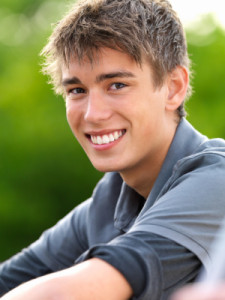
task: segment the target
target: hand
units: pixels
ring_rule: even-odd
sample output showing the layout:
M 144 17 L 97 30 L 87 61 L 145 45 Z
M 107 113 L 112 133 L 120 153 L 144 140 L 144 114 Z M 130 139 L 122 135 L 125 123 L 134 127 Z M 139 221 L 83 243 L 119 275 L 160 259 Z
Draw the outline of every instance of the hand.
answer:
M 225 282 L 214 285 L 210 285 L 209 283 L 202 283 L 190 285 L 183 288 L 179 290 L 172 296 L 171 300 L 225 300 Z

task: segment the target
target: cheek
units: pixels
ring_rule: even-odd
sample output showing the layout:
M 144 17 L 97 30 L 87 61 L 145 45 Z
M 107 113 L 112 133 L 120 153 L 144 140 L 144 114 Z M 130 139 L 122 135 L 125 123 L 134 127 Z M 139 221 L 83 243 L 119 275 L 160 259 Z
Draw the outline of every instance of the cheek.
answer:
M 81 144 L 80 139 L 81 141 L 81 134 L 78 132 L 81 132 L 81 130 L 79 130 L 81 126 L 81 122 L 79 120 L 78 112 L 74 109 L 69 108 L 71 109 L 66 108 L 66 113 L 67 121 L 73 134 L 79 143 Z
M 79 129 L 79 123 L 78 118 L 79 120 L 78 113 L 75 109 L 67 108 L 66 109 L 66 113 L 67 121 L 74 135 L 77 137 L 78 127 Z
M 66 103 L 66 114 L 67 120 L 71 128 L 78 126 L 79 122 L 80 119 L 81 121 L 81 114 L 82 116 L 81 110 L 78 105 L 76 105 L 73 103 Z
M 67 107 L 66 108 L 66 115 L 67 121 L 71 128 L 72 130 L 73 118 L 74 114 L 72 110 Z

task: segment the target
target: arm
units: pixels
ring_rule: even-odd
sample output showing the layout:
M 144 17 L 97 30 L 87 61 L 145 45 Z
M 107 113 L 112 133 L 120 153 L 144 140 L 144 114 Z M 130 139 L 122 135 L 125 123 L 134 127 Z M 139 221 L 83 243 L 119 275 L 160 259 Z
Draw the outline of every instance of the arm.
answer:
M 61 282 L 61 276 L 69 274 L 73 271 L 77 274 L 77 268 L 84 265 L 83 261 L 92 262 L 96 260 L 91 257 L 98 257 L 98 261 L 102 262 L 116 271 L 119 275 L 123 274 L 132 288 L 134 296 L 132 299 L 149 299 L 150 295 L 152 299 L 159 299 L 163 290 L 164 296 L 170 294 L 175 287 L 182 285 L 194 280 L 200 266 L 200 262 L 193 254 L 183 247 L 165 238 L 156 235 L 143 233 L 139 232 L 119 237 L 109 244 L 104 244 L 96 246 L 85 253 L 78 260 L 80 263 L 76 266 L 61 272 L 55 273 L 49 276 L 45 276 L 35 281 L 31 281 L 26 285 L 22 285 L 21 288 L 29 288 L 29 299 L 33 300 L 30 296 L 31 290 L 36 294 L 35 289 L 44 293 L 51 292 L 51 287 L 53 290 L 63 287 L 53 281 L 55 278 Z M 103 293 L 102 284 L 104 284 L 100 277 L 99 280 L 93 272 L 86 269 L 94 276 L 89 280 L 93 280 L 95 284 L 99 284 Z M 5 299 L 26 299 L 24 294 L 19 298 L 18 292 L 14 296 L 7 293 L 7 297 L 16 297 L 16 298 L 3 298 Z M 107 278 L 110 282 L 110 287 L 114 287 L 113 279 L 104 272 L 103 279 Z M 19 275 L 21 275 L 21 266 L 18 266 L 18 276 L 20 283 L 24 281 Z M 85 287 L 89 285 L 87 282 L 88 278 L 85 273 L 83 279 L 83 283 Z M 6 280 L 7 284 L 11 280 L 14 270 L 10 269 L 9 276 L 10 280 Z M 116 291 L 119 285 L 115 281 Z M 46 299 L 38 294 L 39 299 Z M 20 289 L 19 293 L 25 292 Z M 106 300 L 111 299 L 104 296 Z M 56 289 L 52 284 L 56 284 Z M 79 283 L 78 287 L 81 287 L 81 283 Z M 6 273 L 4 272 L 4 280 Z M 69 290 L 66 286 L 65 290 Z M 99 272 L 99 267 L 96 271 Z M 41 283 L 41 290 L 39 287 Z M 114 295 L 115 291 L 111 294 Z M 98 288 L 94 286 L 94 289 Z M 79 279 L 82 280 L 81 276 Z
M 38 278 L 20 286 L 7 294 L 1 300 L 22 300 L 26 299 L 33 300 L 52 300 L 50 299 L 59 300 L 91 300 L 89 299 L 96 300 L 121 300 L 129 299 L 132 294 L 132 289 L 122 274 L 109 264 L 97 258 L 93 258 L 68 269 Z

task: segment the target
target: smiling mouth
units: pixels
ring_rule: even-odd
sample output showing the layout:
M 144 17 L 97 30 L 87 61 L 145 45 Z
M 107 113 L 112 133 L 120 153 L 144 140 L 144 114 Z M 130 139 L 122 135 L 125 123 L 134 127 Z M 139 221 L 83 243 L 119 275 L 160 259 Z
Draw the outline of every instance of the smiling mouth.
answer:
M 93 144 L 98 145 L 108 144 L 113 142 L 117 140 L 123 136 L 125 134 L 126 130 L 118 130 L 113 132 L 112 132 L 108 134 L 100 135 L 88 135 L 88 137 L 91 141 Z

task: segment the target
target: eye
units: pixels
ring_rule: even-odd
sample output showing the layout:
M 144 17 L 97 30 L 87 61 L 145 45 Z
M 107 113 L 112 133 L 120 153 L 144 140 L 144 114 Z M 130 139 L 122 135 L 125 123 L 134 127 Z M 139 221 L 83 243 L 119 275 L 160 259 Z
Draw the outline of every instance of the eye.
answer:
M 69 90 L 68 93 L 69 94 L 81 94 L 85 93 L 85 90 L 83 88 L 77 87 L 79 88 L 74 88 Z
M 118 83 L 114 83 L 110 86 L 110 90 L 118 90 L 123 88 L 127 86 L 127 85 L 123 83 L 117 82 Z

